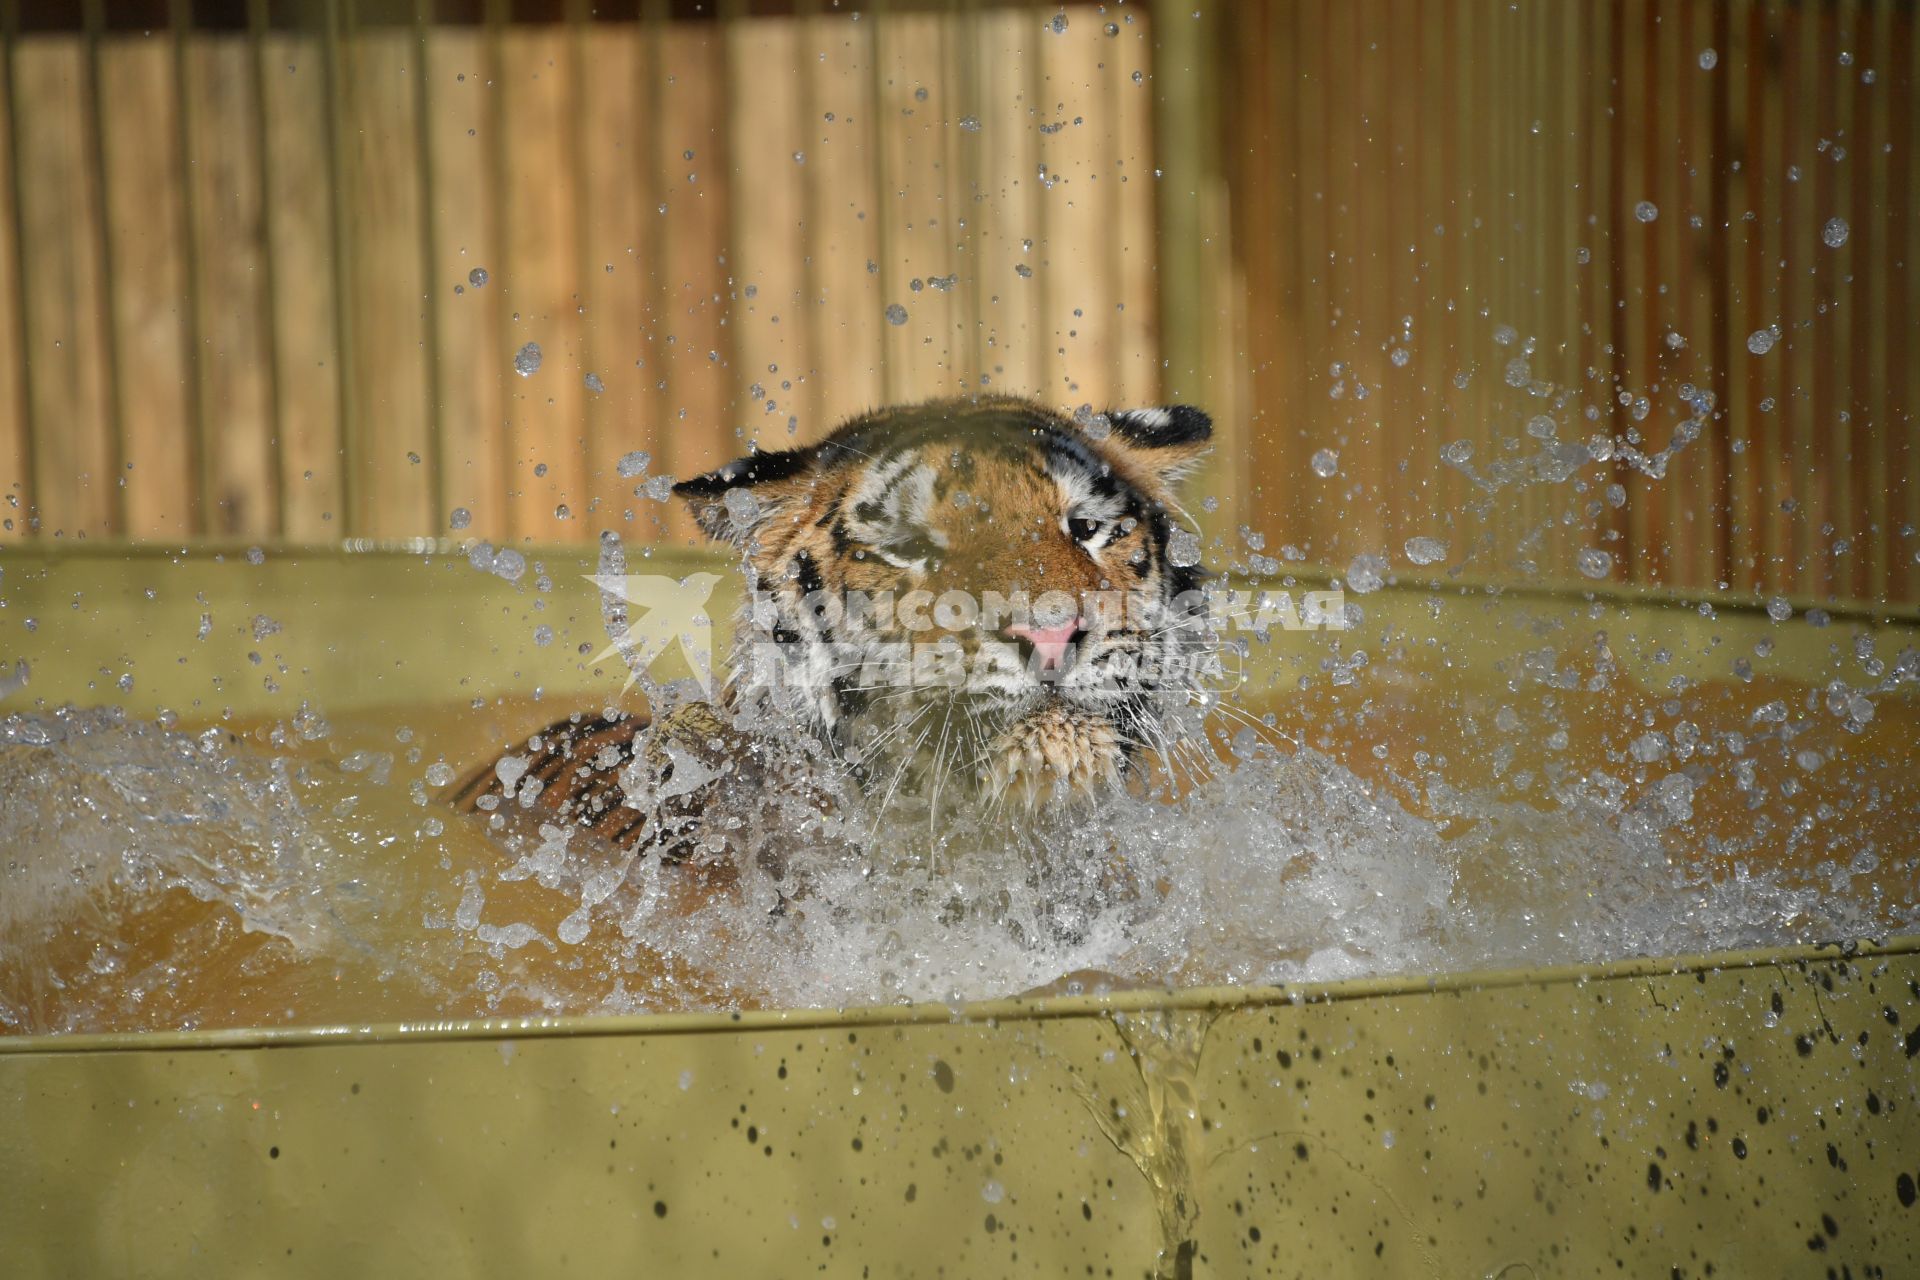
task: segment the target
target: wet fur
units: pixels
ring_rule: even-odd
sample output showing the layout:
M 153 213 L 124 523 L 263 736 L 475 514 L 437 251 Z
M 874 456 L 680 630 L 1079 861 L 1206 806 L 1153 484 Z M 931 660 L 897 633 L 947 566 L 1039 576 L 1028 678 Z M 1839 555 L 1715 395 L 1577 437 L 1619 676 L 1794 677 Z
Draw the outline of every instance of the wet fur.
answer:
M 814 763 L 852 778 L 885 804 L 900 787 L 1027 804 L 1074 802 L 1121 782 L 1162 736 L 1165 713 L 1187 690 L 1111 674 L 1127 661 L 1167 657 L 1202 640 L 1174 603 L 1199 584 L 1198 570 L 1173 564 L 1167 551 L 1180 512 L 1176 487 L 1206 449 L 1211 426 L 1205 414 L 1184 405 L 1068 418 L 1027 400 L 990 397 L 897 407 L 859 417 L 811 448 L 755 453 L 675 486 L 704 532 L 739 547 L 748 581 L 773 603 L 772 617 L 743 617 L 723 707 L 670 712 L 653 737 L 690 741 L 706 766 L 748 789 L 766 783 L 762 738 L 804 737 Z M 972 692 L 868 687 L 835 652 L 928 638 L 866 618 L 827 623 L 803 606 L 812 593 L 903 593 L 914 590 L 1013 594 L 1137 592 L 1166 615 L 1090 625 L 1074 665 L 1051 687 L 1009 674 L 1002 687 Z M 575 717 L 538 735 L 526 752 L 533 793 L 484 769 L 454 793 L 462 809 L 523 809 L 578 825 L 619 846 L 663 842 L 639 820 L 650 800 L 636 792 L 661 776 L 659 743 L 634 751 L 646 720 Z M 947 640 L 973 660 L 1008 638 L 976 628 L 953 631 Z M 628 767 L 653 752 L 651 769 Z

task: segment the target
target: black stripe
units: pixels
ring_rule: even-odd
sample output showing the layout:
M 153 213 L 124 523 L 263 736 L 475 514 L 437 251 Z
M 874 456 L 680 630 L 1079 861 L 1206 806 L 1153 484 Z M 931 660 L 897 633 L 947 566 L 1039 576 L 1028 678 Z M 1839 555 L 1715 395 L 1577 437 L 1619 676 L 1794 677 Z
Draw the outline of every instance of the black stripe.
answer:
M 803 549 L 796 553 L 793 561 L 797 575 L 796 580 L 803 598 L 824 591 L 824 583 L 817 565 L 810 553 Z

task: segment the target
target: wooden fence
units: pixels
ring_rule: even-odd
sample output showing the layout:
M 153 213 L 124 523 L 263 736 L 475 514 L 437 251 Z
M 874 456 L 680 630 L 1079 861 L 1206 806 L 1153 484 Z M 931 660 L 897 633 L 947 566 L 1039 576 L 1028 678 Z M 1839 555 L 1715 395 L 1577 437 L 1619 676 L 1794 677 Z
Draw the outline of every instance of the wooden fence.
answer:
M 1236 285 L 1245 302 L 1251 481 L 1270 541 L 1294 542 L 1339 567 L 1354 553 L 1401 550 L 1413 536 L 1448 540 L 1453 562 L 1479 547 L 1477 570 L 1500 578 L 1577 580 L 1582 551 L 1607 552 L 1605 576 L 1686 587 L 1920 602 L 1920 370 L 1920 217 L 1914 149 L 1920 141 L 1920 31 L 1914 3 L 1696 3 L 1691 0 L 1426 4 L 1410 0 L 1308 0 L 1237 9 L 1225 56 L 1230 73 L 1223 165 L 1232 182 Z M 1664 477 L 1622 461 L 1557 482 L 1526 463 L 1544 450 L 1527 423 L 1566 442 L 1637 433 L 1640 451 L 1656 456 L 1694 416 L 1700 436 L 1666 460 Z M 1310 460 L 1323 447 L 1339 452 L 1336 480 L 1317 478 Z M 1445 460 L 1469 447 L 1468 470 Z
M 464 14 L 433 4 L 154 3 L 145 28 L 111 0 L 77 0 L 70 21 L 37 21 L 29 0 L 0 0 L 0 536 L 404 537 L 444 532 L 457 505 L 473 512 L 469 532 L 498 539 L 684 536 L 617 461 L 650 452 L 653 474 L 684 474 L 872 404 L 987 385 L 1070 406 L 1154 400 L 1164 393 L 1208 404 L 1222 423 L 1217 525 L 1256 529 L 1266 552 L 1342 568 L 1378 553 L 1405 571 L 1580 582 L 1581 575 L 1737 590 L 1920 601 L 1920 208 L 1915 208 L 1920 26 L 1911 0 L 1421 0 L 1042 5 L 643 3 L 629 16 L 557 0 L 540 20 L 503 0 Z M 1554 442 L 1621 441 L 1608 464 L 1569 468 Z M 1405 546 L 1418 536 L 1446 542 L 1445 563 L 1410 569 Z M 539 371 L 514 373 L 515 352 L 537 343 Z
M 1143 12 L 1106 25 L 1084 6 L 1056 33 L 1057 6 L 674 21 L 665 9 L 637 22 L 358 23 L 344 1 L 285 29 L 257 4 L 241 30 L 7 32 L 8 201 L 0 201 L 0 486 L 21 503 L 12 529 L 45 535 L 399 537 L 445 532 L 452 507 L 469 508 L 475 536 L 583 539 L 609 525 L 645 538 L 659 509 L 617 471 L 622 455 L 647 450 L 653 474 L 687 474 L 881 402 L 992 385 L 1075 405 L 1155 396 L 1150 54 Z M 520 377 L 513 362 L 528 342 L 543 353 L 538 373 Z

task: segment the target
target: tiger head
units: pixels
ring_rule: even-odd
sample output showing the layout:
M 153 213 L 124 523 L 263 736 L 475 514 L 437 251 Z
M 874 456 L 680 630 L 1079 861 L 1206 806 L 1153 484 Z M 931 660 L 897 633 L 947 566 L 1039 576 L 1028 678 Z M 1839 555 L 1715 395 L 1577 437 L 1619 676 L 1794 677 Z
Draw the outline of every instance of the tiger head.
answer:
M 1164 744 L 1169 712 L 1189 699 L 1193 657 L 1205 644 L 1196 555 L 1179 555 L 1177 484 L 1206 450 L 1212 427 L 1206 414 L 1185 405 L 1069 418 L 1022 399 L 995 398 L 937 402 L 870 413 L 809 448 L 755 453 L 676 486 L 707 534 L 741 547 L 750 587 L 735 646 L 730 695 L 736 706 L 758 705 L 802 725 L 873 786 L 972 787 L 1034 800 L 1087 794 L 1116 782 L 1142 753 Z

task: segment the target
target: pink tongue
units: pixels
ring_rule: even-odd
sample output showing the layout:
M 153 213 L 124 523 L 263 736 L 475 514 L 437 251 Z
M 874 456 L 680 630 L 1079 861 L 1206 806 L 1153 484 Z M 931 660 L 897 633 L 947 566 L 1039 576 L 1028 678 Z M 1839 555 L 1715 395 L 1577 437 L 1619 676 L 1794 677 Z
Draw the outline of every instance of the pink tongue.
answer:
M 1014 625 L 1006 628 L 1008 633 L 1017 637 L 1024 637 L 1032 643 L 1041 660 L 1043 670 L 1062 666 L 1064 658 L 1076 635 L 1081 629 L 1081 622 L 1077 621 L 1051 628 L 1030 627 Z

